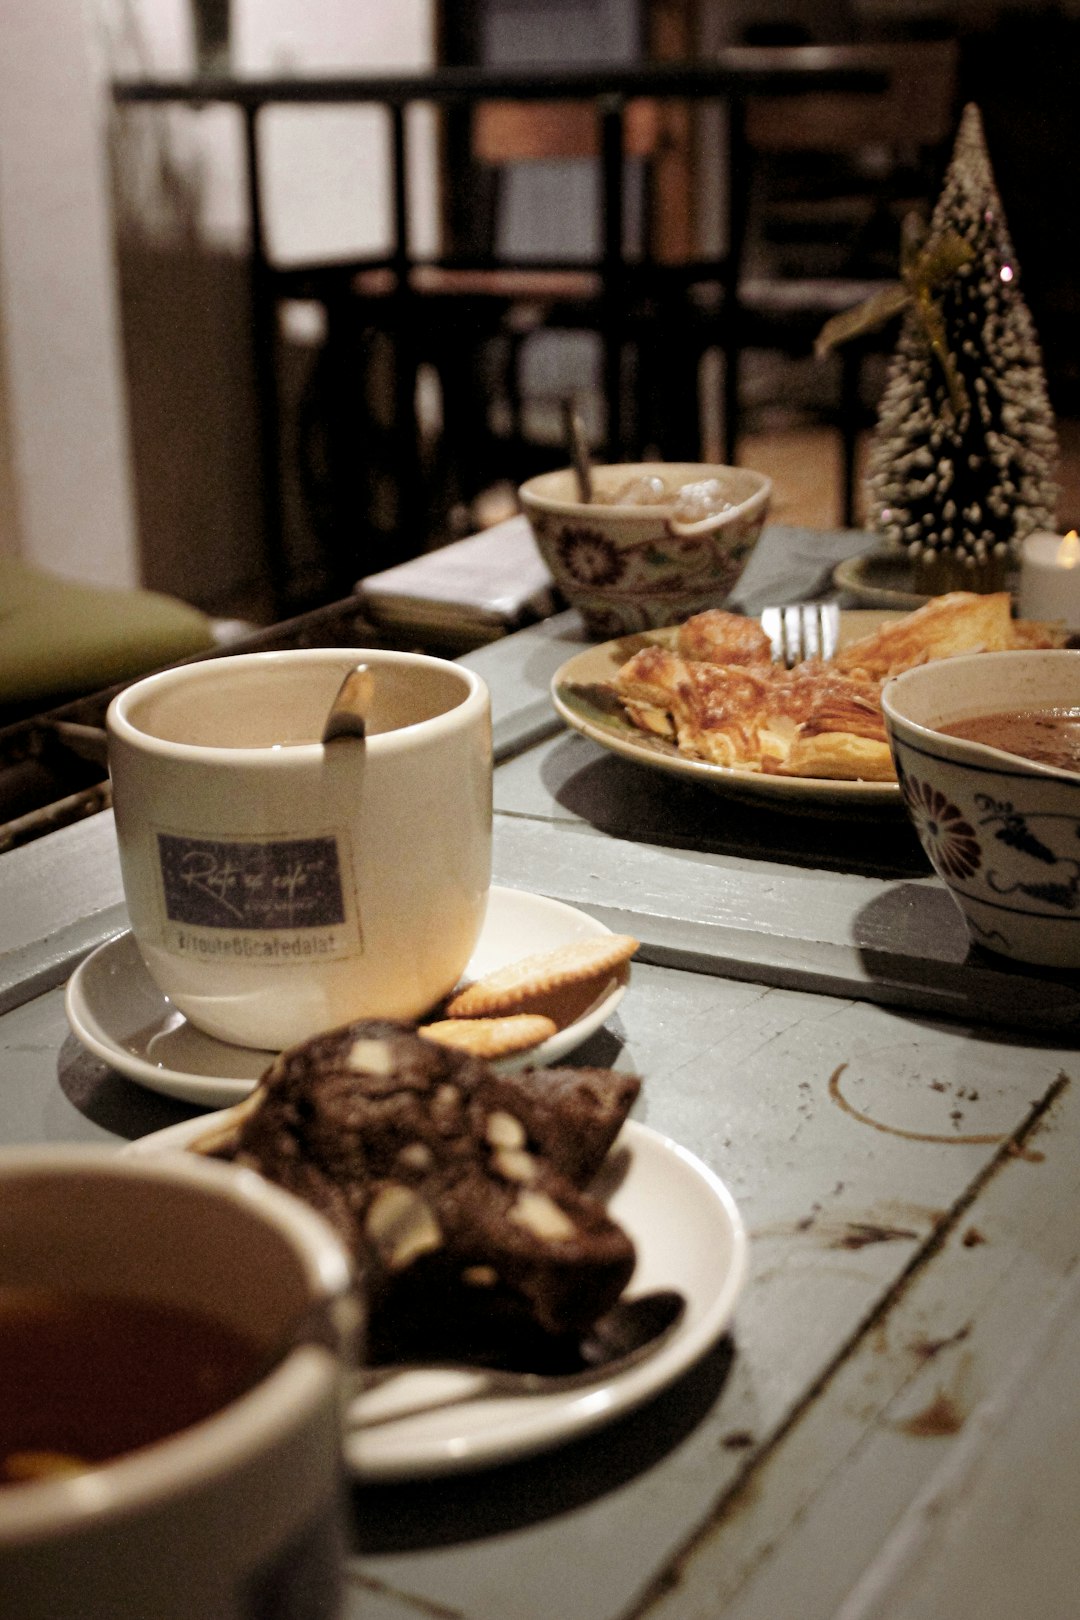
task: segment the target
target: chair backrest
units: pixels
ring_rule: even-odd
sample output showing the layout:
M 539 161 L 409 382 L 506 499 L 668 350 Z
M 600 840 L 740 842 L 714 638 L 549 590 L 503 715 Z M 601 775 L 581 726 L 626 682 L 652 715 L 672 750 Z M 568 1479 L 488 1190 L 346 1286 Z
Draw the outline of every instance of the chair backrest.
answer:
M 671 104 L 644 97 L 628 98 L 622 110 L 622 158 L 627 166 L 620 179 L 603 148 L 604 128 L 600 109 L 592 99 L 479 101 L 471 108 L 467 155 L 470 177 L 463 186 L 464 169 L 447 166 L 458 190 L 457 217 L 464 227 L 448 234 L 448 241 L 495 244 L 501 237 L 500 219 L 516 219 L 526 258 L 546 257 L 551 240 L 567 240 L 566 257 L 588 259 L 599 253 L 601 240 L 633 241 L 641 253 L 652 236 L 648 226 L 656 160 L 666 148 Z M 610 236 L 603 221 L 613 221 L 619 219 Z
M 741 210 L 740 273 L 776 278 L 849 280 L 896 274 L 903 217 L 913 210 L 928 210 L 942 173 L 957 114 L 959 46 L 955 40 L 825 46 L 755 47 L 739 52 L 746 61 L 776 69 L 846 69 L 883 75 L 886 86 L 880 90 L 841 92 L 812 91 L 787 97 L 749 96 L 743 103 L 738 195 L 733 199 L 733 219 Z
M 483 101 L 474 108 L 472 131 L 472 149 L 476 160 L 494 167 L 520 162 L 597 157 L 600 149 L 599 124 L 595 107 L 587 101 Z M 658 149 L 663 129 L 663 113 L 657 101 L 637 97 L 627 103 L 624 114 L 623 135 L 624 156 L 646 159 Z
M 851 93 L 811 92 L 797 96 L 751 98 L 746 106 L 745 139 L 752 152 L 777 153 L 807 151 L 838 153 L 873 146 L 909 151 L 939 147 L 949 138 L 955 125 L 959 48 L 955 40 L 945 40 L 827 46 L 765 47 L 758 51 L 779 68 L 801 62 L 886 73 L 889 81 L 884 91 Z

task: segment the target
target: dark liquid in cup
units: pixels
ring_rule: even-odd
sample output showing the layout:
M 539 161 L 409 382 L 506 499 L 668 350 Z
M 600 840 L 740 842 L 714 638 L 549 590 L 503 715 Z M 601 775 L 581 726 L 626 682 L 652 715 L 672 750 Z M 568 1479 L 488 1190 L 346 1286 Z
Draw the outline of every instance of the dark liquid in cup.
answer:
M 1010 711 L 974 716 L 937 728 L 944 734 L 985 744 L 1036 762 L 1080 773 L 1080 709 L 1053 708 Z
M 0 1286 L 0 1488 L 73 1473 L 162 1439 L 211 1415 L 249 1386 L 260 1364 L 261 1349 L 214 1318 L 170 1305 L 119 1297 L 76 1294 L 47 1289 Z

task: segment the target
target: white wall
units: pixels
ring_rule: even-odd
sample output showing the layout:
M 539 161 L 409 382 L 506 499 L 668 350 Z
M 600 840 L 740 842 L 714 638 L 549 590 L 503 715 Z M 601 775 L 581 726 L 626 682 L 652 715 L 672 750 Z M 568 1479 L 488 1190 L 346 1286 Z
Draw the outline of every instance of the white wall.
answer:
M 147 115 L 129 122 L 117 145 L 119 191 L 109 194 L 105 77 L 109 71 L 184 72 L 193 64 L 188 0 L 3 0 L 0 4 L 0 548 L 74 577 L 119 585 L 144 581 L 195 599 L 232 588 L 258 561 L 253 432 L 243 260 L 246 241 L 237 121 L 227 113 Z M 267 133 L 270 226 L 274 246 L 283 258 L 356 251 L 379 242 L 386 214 L 378 135 L 355 113 L 276 114 Z M 233 0 L 233 64 L 243 69 L 370 69 L 426 66 L 434 52 L 428 0 Z M 139 443 L 134 496 L 126 396 L 129 377 L 137 394 Z M 113 239 L 114 213 L 124 262 L 124 305 L 120 310 Z M 430 147 L 419 159 L 431 188 Z M 422 231 L 430 232 L 434 209 L 424 208 Z
M 125 347 L 133 410 L 133 442 L 144 579 L 148 583 L 218 611 L 241 611 L 259 600 L 263 556 L 259 528 L 258 465 L 247 278 L 247 222 L 239 116 L 231 108 L 180 109 L 127 107 L 117 117 L 114 143 Z M 270 109 L 260 119 L 262 173 L 271 250 L 279 262 L 354 254 L 385 246 L 389 213 L 381 134 L 370 113 L 359 109 Z M 429 0 L 233 0 L 230 59 L 237 72 L 371 71 L 424 67 L 434 59 Z M 96 0 L 110 7 L 111 58 L 117 72 L 163 74 L 190 71 L 194 49 L 186 0 Z M 295 569 L 319 569 L 320 551 L 293 475 L 283 493 L 286 539 Z M 285 410 L 302 386 L 311 351 L 291 343 L 284 355 Z M 433 224 L 433 145 L 419 149 L 428 240 Z
M 5 0 L 0 10 L 0 490 L 0 549 L 69 576 L 110 584 L 134 584 L 138 566 L 131 497 L 99 88 L 92 43 L 80 0 Z
M 389 225 L 385 119 L 369 108 L 271 108 L 259 118 L 268 234 L 275 258 L 283 262 L 376 250 L 387 244 Z M 238 73 L 369 73 L 419 70 L 433 64 L 434 46 L 430 0 L 232 0 L 229 66 Z M 125 112 L 122 160 L 137 162 L 138 119 L 151 120 L 197 199 L 197 227 L 203 241 L 241 251 L 247 242 L 239 121 L 232 109 L 212 107 L 201 111 Z M 125 23 L 118 12 L 125 0 L 95 0 L 112 11 L 109 24 L 114 65 L 126 73 L 183 74 L 193 66 L 193 47 L 187 0 L 128 0 Z M 420 186 L 416 226 L 430 243 L 434 217 L 434 146 L 419 130 L 414 178 Z M 154 200 L 144 194 L 139 205 L 144 221 L 153 214 Z
M 386 118 L 373 109 L 349 108 L 274 109 L 266 117 L 267 218 L 272 252 L 281 262 L 379 250 L 389 243 L 390 197 L 387 181 L 388 147 Z M 432 0 L 234 0 L 234 65 L 245 71 L 369 72 L 424 69 L 434 63 Z M 410 143 L 415 150 L 412 180 L 416 202 L 413 223 L 418 247 L 434 247 L 434 141 L 421 109 Z

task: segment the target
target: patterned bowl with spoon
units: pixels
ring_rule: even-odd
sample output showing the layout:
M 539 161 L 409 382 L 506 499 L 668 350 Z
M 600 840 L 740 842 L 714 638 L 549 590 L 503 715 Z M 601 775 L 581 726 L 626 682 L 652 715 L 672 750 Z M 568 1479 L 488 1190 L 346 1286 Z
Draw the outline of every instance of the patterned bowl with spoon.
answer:
M 594 466 L 591 470 L 591 500 L 583 499 L 578 472 L 573 468 L 559 469 L 528 480 L 519 488 L 519 499 L 532 528 L 540 551 L 566 601 L 581 613 L 590 636 L 601 640 L 680 622 L 694 613 L 722 605 L 737 582 L 759 538 L 771 501 L 772 481 L 760 472 L 717 464 L 648 462 Z

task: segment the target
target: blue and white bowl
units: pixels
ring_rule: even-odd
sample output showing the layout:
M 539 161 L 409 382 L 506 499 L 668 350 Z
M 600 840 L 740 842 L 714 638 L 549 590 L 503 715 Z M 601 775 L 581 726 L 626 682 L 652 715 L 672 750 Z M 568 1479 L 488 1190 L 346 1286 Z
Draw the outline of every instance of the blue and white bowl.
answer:
M 939 728 L 977 715 L 1027 709 L 1080 709 L 1080 650 L 1034 650 L 983 654 L 938 660 L 906 671 L 885 683 L 881 701 L 904 801 L 927 856 L 960 907 L 973 940 L 988 949 L 1025 963 L 1068 968 L 1080 967 L 1080 773 L 1032 762 L 990 746 L 945 735 Z

